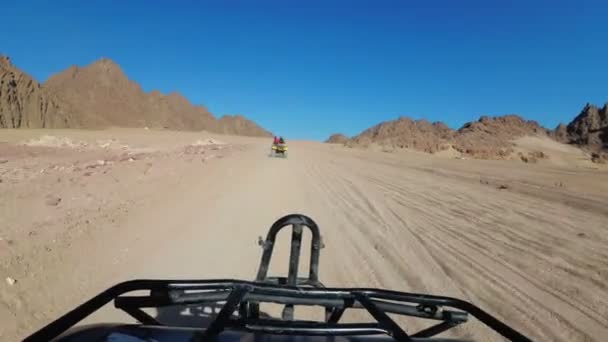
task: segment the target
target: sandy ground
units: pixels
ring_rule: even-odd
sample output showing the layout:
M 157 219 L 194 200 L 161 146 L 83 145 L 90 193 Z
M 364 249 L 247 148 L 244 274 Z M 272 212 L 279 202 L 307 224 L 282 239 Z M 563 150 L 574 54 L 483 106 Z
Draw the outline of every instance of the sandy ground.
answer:
M 327 286 L 369 286 L 456 296 L 473 302 L 539 341 L 601 341 L 608 331 L 608 172 L 586 164 L 568 164 L 563 154 L 557 163 L 524 164 L 520 162 L 464 160 L 413 153 L 370 152 L 308 142 L 291 142 L 289 159 L 268 158 L 268 140 L 200 134 L 135 130 L 88 131 L 4 131 L 0 135 L 0 341 L 17 341 L 84 300 L 119 281 L 136 278 L 254 278 L 261 253 L 257 240 L 277 218 L 292 212 L 308 214 L 320 224 L 326 247 L 322 250 L 320 276 Z M 482 340 L 499 339 L 475 321 L 457 330 L 457 335 Z M 286 270 L 287 246 L 277 248 L 274 271 Z M 120 319 L 109 308 L 91 320 Z M 14 146 L 27 141 L 30 146 Z M 419 327 L 412 322 L 407 329 Z

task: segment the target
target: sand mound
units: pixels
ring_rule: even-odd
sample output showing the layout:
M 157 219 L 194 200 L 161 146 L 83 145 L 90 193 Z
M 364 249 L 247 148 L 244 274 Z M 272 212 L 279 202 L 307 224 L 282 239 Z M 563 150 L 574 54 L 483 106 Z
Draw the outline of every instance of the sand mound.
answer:
M 526 136 L 513 140 L 513 147 L 514 153 L 512 159 L 519 159 L 525 162 L 532 163 L 540 162 L 557 166 L 570 166 L 586 168 L 593 168 L 592 154 L 585 151 L 575 146 L 561 143 L 548 137 L 542 137 Z
M 464 158 L 462 153 L 455 149 L 452 145 L 449 145 L 444 149 L 433 154 L 439 157 L 454 159 L 460 159 Z

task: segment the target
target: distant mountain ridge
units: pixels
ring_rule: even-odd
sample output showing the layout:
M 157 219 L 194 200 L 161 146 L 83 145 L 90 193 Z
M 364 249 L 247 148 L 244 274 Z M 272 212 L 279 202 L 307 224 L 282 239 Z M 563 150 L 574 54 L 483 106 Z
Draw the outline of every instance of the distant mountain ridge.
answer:
M 226 116 L 218 119 L 203 106 L 195 105 L 176 91 L 165 95 L 158 91 L 144 92 L 140 85 L 126 76 L 121 67 L 109 59 L 103 58 L 85 67 L 73 66 L 50 77 L 45 84 L 40 86 L 44 91 L 44 95 L 56 99 L 57 107 L 69 120 L 65 120 L 61 116 L 61 124 L 53 126 L 66 127 L 100 128 L 107 127 L 142 127 L 197 131 L 202 130 L 219 133 L 253 136 L 272 136 L 269 132 L 250 120 L 241 115 L 235 116 Z M 10 101 L 0 101 L 0 111 L 13 113 L 12 116 L 23 116 L 20 106 L 11 106 Z M 40 123 L 29 120 L 27 125 L 4 124 L 0 121 L 0 127 L 28 127 L 32 128 L 41 127 Z M 46 115 L 51 122 L 57 121 L 58 114 L 53 113 Z M 25 78 L 16 83 L 27 85 L 30 79 Z M 13 74 L 25 74 L 13 67 Z M 29 102 L 31 98 L 24 96 L 22 101 Z M 7 68 L 0 65 L 2 72 Z
M 453 149 L 460 153 L 476 158 L 491 159 L 499 159 L 509 156 L 513 151 L 513 140 L 526 136 L 539 136 L 552 138 L 565 143 L 574 144 L 585 149 L 595 150 L 608 149 L 608 103 L 601 108 L 587 104 L 576 118 L 567 125 L 560 124 L 554 131 L 543 127 L 537 122 L 532 120 L 526 120 L 520 116 L 513 114 L 493 117 L 483 116 L 476 121 L 468 122 L 456 131 L 441 122 L 430 122 L 426 120 L 413 120 L 407 117 L 401 117 L 397 119 L 380 123 L 363 131 L 354 137 L 345 140 L 341 139 L 343 144 L 352 147 L 367 147 L 376 145 L 386 149 L 407 148 L 430 153 L 434 153 L 449 149 Z M 334 142 L 335 138 L 330 138 L 328 142 Z M 332 137 L 340 135 L 335 133 Z

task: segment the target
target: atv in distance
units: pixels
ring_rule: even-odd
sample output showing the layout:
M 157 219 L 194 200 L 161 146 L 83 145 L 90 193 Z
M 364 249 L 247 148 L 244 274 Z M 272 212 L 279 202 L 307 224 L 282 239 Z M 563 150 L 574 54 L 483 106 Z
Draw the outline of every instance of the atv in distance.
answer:
M 286 144 L 273 144 L 271 148 L 271 152 L 270 156 L 273 157 L 278 157 L 287 158 L 287 152 L 288 148 Z
M 284 342 L 329 341 L 464 341 L 437 336 L 467 322 L 469 314 L 510 341 L 531 341 L 527 337 L 471 303 L 455 298 L 371 288 L 327 288 L 319 280 L 320 251 L 324 246 L 317 224 L 308 216 L 293 214 L 281 218 L 272 225 L 265 239 L 258 238 L 263 251 L 256 279 L 252 281 L 223 279 L 211 280 L 131 280 L 114 286 L 87 301 L 25 339 L 25 341 L 126 341 L 133 342 L 142 341 L 279 341 Z M 278 231 L 291 226 L 291 250 L 287 277 L 267 276 Z M 71 328 L 112 300 L 115 308 L 122 310 L 136 320 L 137 324 L 111 323 Z M 306 227 L 312 234 L 308 276 L 299 278 L 298 273 L 303 232 Z M 317 321 L 296 319 L 294 313 L 296 306 L 316 306 L 324 309 L 324 317 Z M 415 331 L 399 325 L 389 314 L 423 320 L 430 323 L 427 328 Z M 363 310 L 369 312 L 374 321 L 347 323 L 341 321 L 346 310 Z M 281 317 L 273 318 L 262 311 L 260 305 L 269 303 L 283 305 Z M 179 323 L 162 312 L 169 312 L 175 307 L 184 308 L 173 312 L 190 312 Z M 157 315 L 150 314 L 149 309 L 156 309 Z M 192 315 L 195 311 L 203 314 Z

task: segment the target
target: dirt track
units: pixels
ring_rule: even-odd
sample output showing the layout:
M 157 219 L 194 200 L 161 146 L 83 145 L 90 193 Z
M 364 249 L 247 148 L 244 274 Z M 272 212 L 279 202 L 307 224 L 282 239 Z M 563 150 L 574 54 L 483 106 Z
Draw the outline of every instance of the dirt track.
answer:
M 0 341 L 19 339 L 78 303 L 118 281 L 135 278 L 254 278 L 261 253 L 256 237 L 265 234 L 269 225 L 282 215 L 295 212 L 310 215 L 320 225 L 326 246 L 322 253 L 320 277 L 328 286 L 371 286 L 462 297 L 501 317 L 536 340 L 598 341 L 608 334 L 608 194 L 607 172 L 551 168 L 508 162 L 488 162 L 434 158 L 416 153 L 396 154 L 365 152 L 335 146 L 301 142 L 291 143 L 289 159 L 267 158 L 268 142 L 256 139 L 226 138 L 236 146 L 215 153 L 215 158 L 202 162 L 200 155 L 176 157 L 170 150 L 127 164 L 115 164 L 106 172 L 55 183 L 55 175 L 33 178 L 28 186 L 18 182 L 1 184 L 0 254 L 2 277 L 10 276 L 18 280 L 15 285 L 0 284 Z M 460 335 L 486 340 L 495 336 L 473 324 L 460 330 Z M 57 191 L 65 200 L 52 209 L 36 203 L 50 191 Z M 274 257 L 287 259 L 288 248 L 279 248 Z M 194 135 L 183 134 L 180 139 L 192 141 Z M 77 196 L 92 193 L 90 202 Z M 100 318 L 117 317 L 104 311 Z M 12 167 L 12 160 L 0 167 Z

